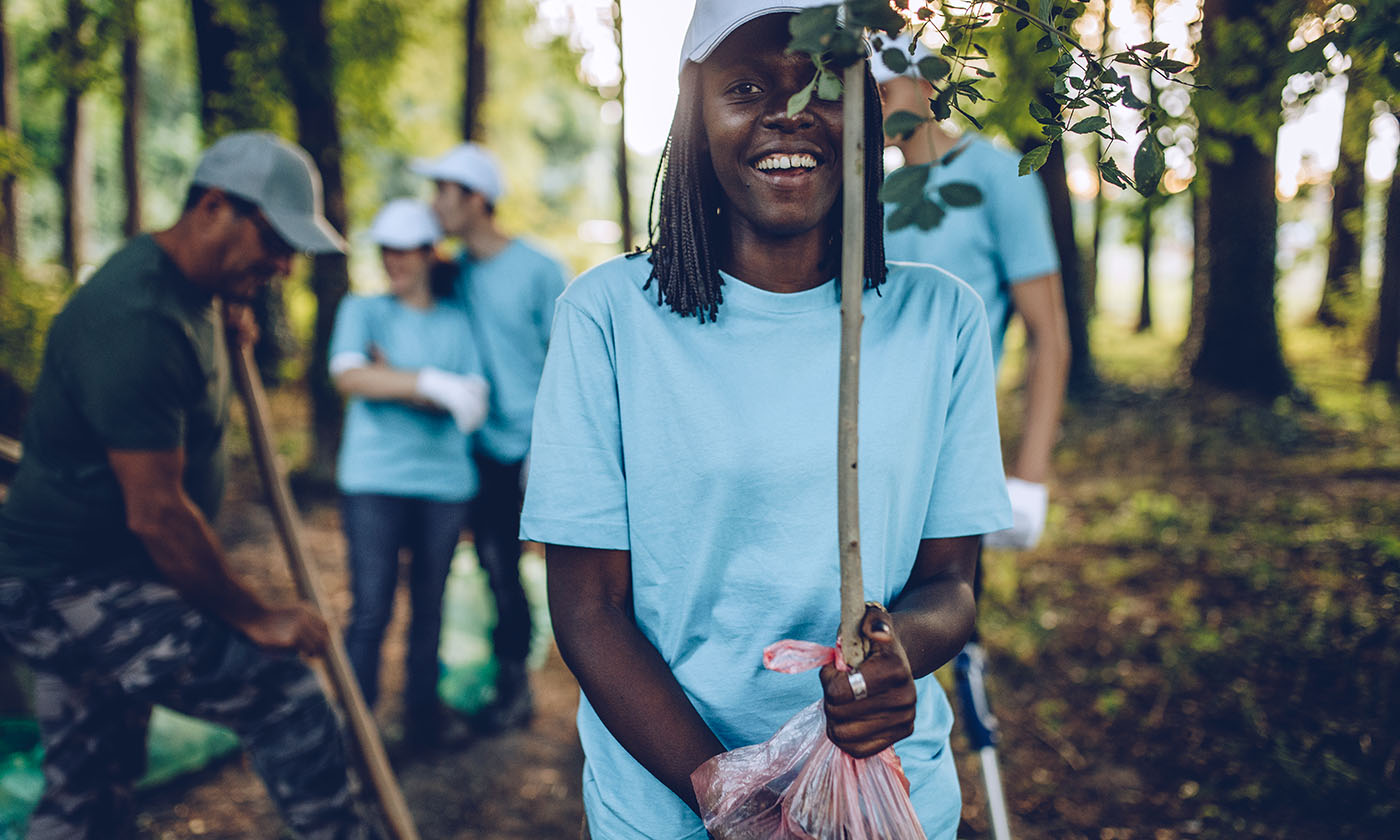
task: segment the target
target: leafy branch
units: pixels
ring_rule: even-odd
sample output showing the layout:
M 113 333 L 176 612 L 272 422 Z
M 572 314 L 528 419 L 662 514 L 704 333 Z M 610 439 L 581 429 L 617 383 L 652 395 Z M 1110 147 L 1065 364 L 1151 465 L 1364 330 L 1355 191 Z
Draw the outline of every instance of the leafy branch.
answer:
M 1023 176 L 1045 164 L 1053 145 L 1067 134 L 1098 135 L 1106 141 L 1097 166 L 1104 180 L 1122 188 L 1133 188 L 1146 195 L 1155 193 L 1165 169 L 1165 150 L 1156 131 L 1169 122 L 1166 113 L 1135 95 L 1126 67 L 1146 69 L 1148 85 L 1156 78 L 1190 85 L 1180 78 L 1190 65 L 1167 57 L 1168 43 L 1151 41 L 1099 56 L 1075 39 L 1072 24 L 1087 11 L 1087 0 L 1033 0 L 998 0 L 946 0 L 910 11 L 909 0 L 848 0 L 797 12 L 792 21 L 790 51 L 809 54 L 817 69 L 811 82 L 788 101 L 791 114 L 803 109 L 814 95 L 831 100 L 840 95 L 839 71 L 865 55 L 865 33 L 885 64 L 894 72 L 914 71 L 933 88 L 928 114 L 900 111 L 887 116 L 885 130 L 889 136 L 908 137 L 927 121 L 943 121 L 956 112 L 980 129 L 982 125 L 968 109 L 987 98 L 977 86 L 996 75 L 985 66 L 989 51 L 977 40 L 978 32 L 1006 15 L 1016 15 L 1015 30 L 1041 32 L 1035 51 L 1060 53 L 1049 69 L 1054 79 L 1048 98 L 1028 103 L 1031 117 L 1039 123 L 1045 141 L 1025 152 L 1019 167 Z M 946 210 L 924 194 L 933 163 L 892 174 L 880 197 L 896 206 L 888 223 L 892 230 L 912 224 L 922 228 L 936 227 Z M 1110 153 L 1114 143 L 1127 142 L 1108 119 L 1098 114 L 1076 118 L 1084 109 L 1107 112 L 1116 105 L 1137 111 L 1142 116 L 1133 133 L 1143 133 L 1130 176 L 1121 170 Z M 943 42 L 937 53 L 915 60 L 917 42 L 931 27 Z M 907 52 L 891 46 L 884 40 L 910 29 L 914 37 Z M 960 201 L 970 198 L 960 184 L 951 186 Z

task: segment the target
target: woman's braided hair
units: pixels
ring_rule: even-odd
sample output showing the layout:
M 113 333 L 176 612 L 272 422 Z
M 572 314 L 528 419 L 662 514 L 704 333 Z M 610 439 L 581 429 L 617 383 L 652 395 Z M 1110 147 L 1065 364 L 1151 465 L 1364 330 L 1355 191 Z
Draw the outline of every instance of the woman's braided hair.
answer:
M 723 234 L 719 215 L 720 188 L 702 141 L 703 129 L 699 65 L 688 62 L 681 73 L 679 99 L 653 187 L 648 221 L 651 273 L 644 288 L 656 283 L 658 305 L 666 305 L 682 317 L 695 316 L 702 322 L 716 320 L 723 297 L 715 247 Z M 877 289 L 886 278 L 883 231 L 884 221 L 879 192 L 883 177 L 883 118 L 878 89 L 871 73 L 866 70 L 865 145 L 866 190 L 864 264 L 867 289 Z M 833 275 L 840 266 L 842 203 L 838 197 L 827 224 L 831 233 L 826 256 Z

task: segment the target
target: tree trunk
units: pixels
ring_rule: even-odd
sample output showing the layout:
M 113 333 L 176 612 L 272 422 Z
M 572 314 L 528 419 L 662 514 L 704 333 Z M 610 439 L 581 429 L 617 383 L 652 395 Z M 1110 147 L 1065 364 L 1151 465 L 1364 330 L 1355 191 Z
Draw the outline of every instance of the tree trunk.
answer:
M 483 6 L 487 0 L 466 0 L 464 12 L 465 70 L 461 115 L 462 137 L 468 140 L 481 140 L 482 134 L 480 111 L 486 92 L 487 57 L 484 33 Z
M 1293 385 L 1282 355 L 1275 310 L 1277 203 L 1275 196 L 1274 144 L 1266 141 L 1261 149 L 1260 137 L 1274 135 L 1235 118 L 1237 113 L 1273 108 L 1259 113 L 1266 126 L 1275 126 L 1280 119 L 1275 84 L 1281 85 L 1284 74 L 1273 38 L 1288 16 L 1281 14 L 1282 3 L 1262 6 L 1250 0 L 1205 0 L 1200 80 L 1210 88 L 1199 93 L 1200 149 L 1220 149 L 1221 155 L 1205 160 L 1207 229 L 1204 246 L 1208 254 L 1208 266 L 1203 279 L 1199 350 L 1187 365 L 1193 382 L 1255 397 L 1270 398 L 1287 393 Z M 1257 43 L 1233 33 L 1226 44 L 1216 28 L 1226 25 L 1259 35 Z M 1254 68 L 1248 73 L 1235 72 L 1244 67 Z
M 1207 295 L 1210 255 L 1207 245 L 1208 233 L 1210 227 L 1209 206 L 1206 200 L 1206 173 L 1200 172 L 1190 185 L 1192 232 L 1192 262 L 1190 308 L 1187 333 L 1181 348 L 1181 367 L 1178 374 L 1189 379 L 1191 363 L 1199 354 L 1205 317 L 1204 312 Z
M 342 147 L 334 88 L 334 72 L 324 15 L 324 0 L 306 0 L 300 3 L 273 3 L 287 43 L 298 47 L 282 51 L 283 74 L 296 112 L 299 140 L 315 161 L 321 173 L 327 220 L 342 234 L 347 230 L 348 213 L 341 165 Z M 312 453 L 305 473 L 318 484 L 333 478 L 344 406 L 331 381 L 327 367 L 329 342 L 336 312 L 349 287 L 347 258 L 340 254 L 322 254 L 313 259 L 310 281 L 317 303 L 311 359 L 307 376 L 312 404 Z
M 1090 396 L 1097 390 L 1099 383 L 1091 352 L 1088 326 L 1090 305 L 1081 273 L 1081 257 L 1074 234 L 1071 199 L 1067 182 L 1063 143 L 1057 143 L 1052 146 L 1048 161 L 1038 170 L 1046 191 L 1060 265 L 1071 349 L 1067 391 L 1072 398 L 1084 398 Z
M 6 0 L 0 0 L 0 134 L 7 143 L 19 144 L 21 135 L 19 117 L 18 84 L 18 69 L 7 23 Z M 17 173 L 8 170 L 0 173 L 0 256 L 17 266 L 20 262 L 19 225 L 20 202 Z M 0 271 L 0 302 L 5 300 L 5 275 Z
M 628 151 L 625 138 L 626 101 L 625 96 L 626 73 L 623 61 L 623 28 L 621 0 L 615 0 L 612 4 L 614 33 L 619 56 L 619 79 L 617 99 L 619 107 L 619 117 L 617 131 L 616 179 L 619 198 L 619 211 L 622 236 L 621 243 L 623 252 L 630 251 L 634 244 L 629 176 Z
M 137 0 L 122 0 L 119 9 L 123 34 L 121 59 L 123 124 L 122 129 L 122 167 L 126 206 L 123 230 L 128 239 L 142 230 L 142 198 L 139 171 L 139 151 L 143 105 L 143 91 L 140 67 L 140 36 L 137 12 Z
M 1381 283 L 1372 333 L 1372 353 L 1367 378 L 1367 382 L 1384 382 L 1400 386 L 1400 160 L 1387 191 L 1386 213 Z
M 1349 73 L 1342 122 L 1342 135 L 1337 166 L 1332 177 L 1331 226 L 1327 268 L 1317 315 L 1318 322 L 1326 326 L 1342 326 L 1348 322 L 1350 305 L 1359 285 L 1362 246 L 1361 237 L 1365 183 L 1364 164 L 1369 135 L 1372 97 L 1367 93 L 1358 64 L 1353 61 L 1353 72 Z
M 1154 197 L 1144 197 L 1142 206 L 1141 233 L 1141 285 L 1139 315 L 1135 332 L 1142 333 L 1151 330 L 1153 322 L 1151 302 L 1151 258 L 1154 241 L 1154 210 L 1156 202 Z
M 215 0 L 191 0 L 191 9 L 196 45 L 196 55 L 201 95 L 200 119 L 206 145 L 233 127 L 231 105 L 234 89 L 234 81 L 230 58 L 237 50 L 241 40 L 238 32 L 223 22 L 216 13 Z
M 65 79 L 59 136 L 61 158 L 56 175 L 61 189 L 62 264 L 67 269 L 71 281 L 76 282 L 86 255 L 84 249 L 92 172 L 91 156 L 87 146 L 87 117 L 85 68 L 87 61 L 81 39 L 80 31 L 87 13 L 82 0 L 67 0 L 64 37 Z

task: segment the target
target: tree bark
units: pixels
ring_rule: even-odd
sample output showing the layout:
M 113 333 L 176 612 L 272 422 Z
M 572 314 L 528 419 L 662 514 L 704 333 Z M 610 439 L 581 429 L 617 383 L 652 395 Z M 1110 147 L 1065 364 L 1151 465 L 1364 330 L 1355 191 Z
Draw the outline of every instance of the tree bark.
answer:
M 1082 277 L 1081 258 L 1074 232 L 1071 198 L 1066 178 L 1066 165 L 1062 143 L 1054 143 L 1046 163 L 1038 170 L 1046 191 L 1060 265 L 1071 348 L 1067 392 L 1072 398 L 1085 398 L 1093 395 L 1100 385 L 1092 356 L 1088 328 L 1090 303 Z
M 462 138 L 469 140 L 479 140 L 483 137 L 480 112 L 486 92 L 487 58 L 484 34 L 483 6 L 487 0 L 466 0 L 464 11 L 464 27 L 465 49 L 464 68 L 465 74 L 461 114 Z
M 1275 194 L 1274 143 L 1264 139 L 1274 137 L 1280 120 L 1275 83 L 1282 85 L 1283 72 L 1273 37 L 1289 17 L 1281 13 L 1282 4 L 1257 5 L 1249 0 L 1204 0 L 1204 32 L 1200 46 L 1202 83 L 1209 86 L 1199 103 L 1201 148 L 1218 150 L 1203 166 L 1208 191 L 1205 197 L 1208 225 L 1204 244 L 1209 261 L 1203 278 L 1199 350 L 1187 365 L 1193 382 L 1267 400 L 1291 391 L 1292 379 L 1283 359 L 1275 312 L 1277 205 Z M 1215 28 L 1225 25 L 1254 28 L 1260 39 L 1254 44 L 1233 34 L 1227 41 Z M 1238 119 L 1239 114 L 1255 112 L 1254 121 Z M 1259 114 L 1259 107 L 1274 109 Z
M 200 120 L 206 144 L 231 128 L 234 81 L 230 60 L 240 44 L 240 34 L 222 21 L 218 16 L 213 0 L 191 0 L 190 4 L 196 45 L 196 54 L 201 95 Z
M 623 58 L 623 25 L 621 0 L 612 0 L 614 34 L 619 56 L 619 80 L 617 98 L 619 109 L 619 118 L 617 128 L 616 180 L 619 198 L 619 212 L 622 237 L 621 244 L 623 252 L 630 251 L 634 244 L 634 234 L 630 191 L 628 153 L 625 137 L 626 100 L 625 95 L 626 73 Z
M 348 214 L 341 163 L 343 150 L 334 87 L 334 70 L 324 15 L 324 0 L 307 0 L 297 3 L 272 3 L 287 43 L 298 47 L 281 51 L 284 76 L 296 112 L 299 140 L 316 162 L 322 178 L 326 217 L 342 235 L 347 229 Z M 325 254 L 314 257 L 309 280 L 317 301 L 311 359 L 307 376 L 312 405 L 311 429 L 312 443 L 311 461 L 306 465 L 306 476 L 317 483 L 332 481 L 343 416 L 343 404 L 331 381 L 327 367 L 329 342 L 336 312 L 349 287 L 347 258 L 340 254 Z
M 1400 386 L 1400 160 L 1387 191 L 1386 211 L 1381 282 L 1372 332 L 1371 358 L 1367 378 L 1367 382 L 1382 382 Z
M 0 133 L 8 143 L 19 143 L 21 138 L 19 115 L 18 84 L 18 69 L 7 23 L 6 0 L 0 0 Z M 20 204 L 17 173 L 6 171 L 0 174 L 0 255 L 14 265 L 20 264 L 19 222 Z M 0 271 L 0 301 L 5 300 L 5 275 Z
M 1365 187 L 1364 164 L 1369 135 L 1372 97 L 1368 95 L 1359 69 L 1354 61 L 1343 106 L 1342 133 L 1337 166 L 1332 177 L 1331 228 L 1327 268 L 1316 320 L 1326 326 L 1342 326 L 1348 322 L 1350 304 L 1358 288 L 1361 262 L 1361 228 Z
M 139 152 L 143 106 L 143 90 L 140 66 L 140 36 L 137 12 L 137 0 L 122 0 L 120 7 L 122 35 L 121 75 L 123 80 L 122 101 L 123 114 L 122 137 L 122 168 L 126 207 L 123 229 L 128 239 L 142 230 L 142 198 L 139 168 Z
M 1141 252 L 1141 284 L 1139 313 L 1135 332 L 1142 333 L 1151 330 L 1153 323 L 1151 300 L 1151 258 L 1154 242 L 1154 221 L 1155 197 L 1145 197 L 1142 206 L 1140 254 Z
M 80 34 L 87 12 L 81 0 L 66 0 L 65 29 L 63 33 L 65 89 L 61 111 L 60 134 L 60 160 L 56 174 L 61 188 L 62 265 L 67 269 L 71 281 L 75 283 L 86 256 L 84 249 L 92 172 L 91 156 L 87 146 L 87 106 L 85 100 L 87 58 Z

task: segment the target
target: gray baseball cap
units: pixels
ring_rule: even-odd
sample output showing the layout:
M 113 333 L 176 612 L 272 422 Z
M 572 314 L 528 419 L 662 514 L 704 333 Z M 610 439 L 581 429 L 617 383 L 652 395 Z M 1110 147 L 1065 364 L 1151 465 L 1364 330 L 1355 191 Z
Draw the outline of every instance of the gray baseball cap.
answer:
M 309 154 L 302 148 L 268 132 L 240 132 L 223 136 L 205 152 L 194 173 L 192 184 L 221 190 L 249 201 L 258 207 L 274 230 L 292 247 L 307 253 L 345 253 L 346 242 L 324 217 L 321 178 Z

